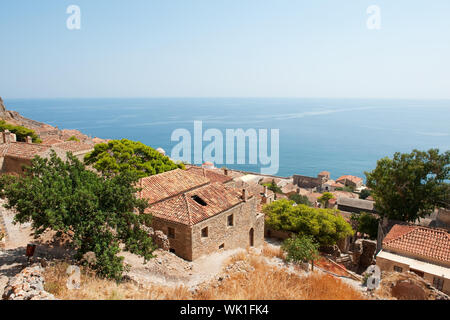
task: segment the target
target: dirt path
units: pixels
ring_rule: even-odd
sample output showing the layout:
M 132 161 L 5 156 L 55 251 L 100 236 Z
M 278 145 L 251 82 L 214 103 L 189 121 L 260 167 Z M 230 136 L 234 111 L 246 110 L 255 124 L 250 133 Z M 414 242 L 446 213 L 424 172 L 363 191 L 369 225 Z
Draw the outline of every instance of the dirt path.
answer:
M 245 251 L 242 249 L 226 250 L 214 253 L 207 256 L 201 257 L 193 262 L 186 261 L 169 252 L 158 249 L 153 253 L 157 256 L 144 264 L 143 258 L 128 252 L 122 252 L 121 255 L 125 258 L 124 262 L 130 265 L 130 270 L 125 274 L 135 281 L 143 285 L 159 284 L 160 285 L 175 287 L 180 286 L 187 286 L 190 290 L 203 282 L 211 280 L 222 271 L 225 261 L 233 255 L 241 251 Z

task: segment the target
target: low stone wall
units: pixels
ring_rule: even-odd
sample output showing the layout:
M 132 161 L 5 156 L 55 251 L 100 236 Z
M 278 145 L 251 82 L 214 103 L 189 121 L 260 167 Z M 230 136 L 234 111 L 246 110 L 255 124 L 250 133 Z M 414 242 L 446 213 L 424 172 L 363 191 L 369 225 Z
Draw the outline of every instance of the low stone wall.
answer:
M 285 240 L 288 238 L 292 237 L 292 236 L 294 233 L 288 231 L 278 230 L 273 229 L 266 227 L 264 231 L 264 236 L 270 238 L 276 238 L 281 240 Z
M 57 300 L 54 296 L 44 290 L 44 280 L 43 271 L 42 267 L 38 265 L 33 265 L 35 266 L 28 267 L 24 269 L 18 274 L 10 279 L 9 280 L 7 285 L 4 290 L 2 298 L 4 300 Z

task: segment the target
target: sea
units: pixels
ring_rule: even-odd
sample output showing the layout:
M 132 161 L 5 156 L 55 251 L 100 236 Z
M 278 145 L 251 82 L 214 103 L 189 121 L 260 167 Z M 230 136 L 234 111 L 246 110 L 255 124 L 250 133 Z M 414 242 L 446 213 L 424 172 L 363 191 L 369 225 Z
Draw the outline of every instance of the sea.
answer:
M 215 166 L 257 172 L 266 166 L 258 156 L 256 165 L 250 163 L 248 147 L 243 163 L 237 163 L 237 159 L 226 164 L 226 144 L 231 142 L 226 140 L 226 129 L 252 129 L 259 133 L 259 129 L 267 130 L 268 136 L 275 130 L 279 130 L 279 162 L 275 175 L 288 177 L 297 174 L 315 176 L 322 170 L 329 171 L 334 179 L 345 174 L 355 175 L 365 178 L 364 173 L 375 169 L 377 160 L 384 157 L 392 157 L 395 152 L 410 152 L 414 149 L 425 150 L 436 148 L 443 152 L 450 149 L 450 100 L 326 99 L 268 98 L 82 98 L 72 99 L 4 99 L 7 110 L 14 110 L 26 117 L 66 129 L 77 129 L 89 136 L 112 139 L 128 139 L 140 141 L 154 148 L 162 147 L 169 156 L 179 141 L 171 141 L 174 130 L 181 129 L 191 134 L 192 162 L 196 153 L 211 143 L 195 137 L 194 121 L 201 121 L 203 133 L 209 129 L 218 129 L 223 135 L 223 161 L 217 160 Z M 201 148 L 193 149 L 194 138 L 203 142 Z M 269 137 L 268 145 L 269 155 L 271 142 Z

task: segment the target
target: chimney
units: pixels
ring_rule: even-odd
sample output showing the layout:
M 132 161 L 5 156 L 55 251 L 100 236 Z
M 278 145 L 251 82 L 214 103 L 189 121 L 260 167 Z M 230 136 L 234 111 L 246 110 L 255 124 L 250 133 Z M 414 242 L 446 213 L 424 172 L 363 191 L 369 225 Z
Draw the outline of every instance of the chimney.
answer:
M 16 134 L 12 133 L 11 134 L 11 142 L 17 142 L 17 139 Z
M 245 203 L 248 199 L 248 193 L 246 189 L 244 189 L 246 188 L 242 189 L 242 198 L 244 201 Z
M 203 176 L 206 177 L 206 170 L 203 166 L 202 170 Z
M 268 188 L 267 186 L 264 186 L 264 196 L 267 196 L 267 192 Z
M 227 176 L 228 176 L 228 169 L 226 168 L 224 168 L 224 175 Z
M 4 139 L 5 143 L 9 143 L 10 141 L 10 132 L 9 130 L 5 130 L 4 133 Z
M 26 142 L 28 143 L 32 143 L 32 140 L 31 136 L 27 136 L 26 138 Z

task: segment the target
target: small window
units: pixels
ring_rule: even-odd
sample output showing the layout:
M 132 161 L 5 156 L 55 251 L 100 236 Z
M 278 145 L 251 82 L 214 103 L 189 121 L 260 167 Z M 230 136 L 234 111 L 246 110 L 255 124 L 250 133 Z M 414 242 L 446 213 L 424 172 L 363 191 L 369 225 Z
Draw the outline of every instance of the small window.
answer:
M 395 266 L 393 268 L 395 272 L 397 272 L 401 273 L 403 269 L 401 267 Z
M 229 226 L 233 226 L 234 224 L 234 218 L 233 214 L 232 214 L 228 216 L 227 219 L 227 225 Z
M 208 237 L 208 227 L 206 227 L 202 229 L 201 232 L 201 236 L 204 237 Z
M 219 249 L 224 249 L 224 243 L 222 243 L 219 247 Z
M 176 253 L 175 249 L 171 248 L 169 250 L 170 252 L 175 254 Z
M 199 204 L 203 206 L 207 206 L 207 204 L 202 198 L 197 195 L 193 195 L 195 196 L 190 197 Z
M 442 291 L 444 282 L 444 279 L 443 278 L 435 277 L 433 279 L 433 286 L 437 289 L 441 291 Z
M 168 238 L 173 238 L 171 239 L 175 238 L 175 229 L 170 227 L 168 227 Z

